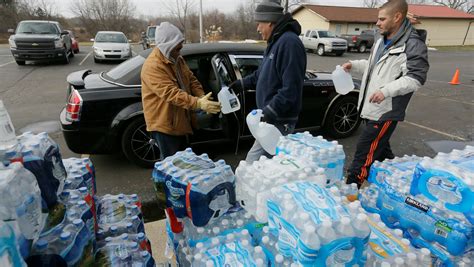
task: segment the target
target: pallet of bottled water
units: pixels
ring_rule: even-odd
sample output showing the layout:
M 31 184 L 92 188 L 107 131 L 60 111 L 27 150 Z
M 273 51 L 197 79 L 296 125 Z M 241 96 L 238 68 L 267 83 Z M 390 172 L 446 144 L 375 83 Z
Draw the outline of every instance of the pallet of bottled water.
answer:
M 235 196 L 235 177 L 231 167 L 222 160 L 215 162 L 210 159 L 207 154 L 197 155 L 189 148 L 187 149 L 156 163 L 153 173 L 153 178 L 155 182 L 164 184 L 167 207 L 173 208 L 175 216 L 179 218 L 190 217 L 196 226 L 205 226 L 208 222 L 216 219 L 224 214 L 236 203 Z
M 0 221 L 6 222 L 15 232 L 16 241 L 20 247 L 21 255 L 26 258 L 29 253 L 31 242 L 39 236 L 44 224 L 44 219 L 41 211 L 41 194 L 35 176 L 18 162 L 14 162 L 6 166 L 0 163 Z
M 410 179 L 409 182 L 411 184 L 413 174 L 416 167 L 421 161 L 423 158 L 414 155 L 410 156 L 406 155 L 402 157 L 395 157 L 394 159 L 388 160 L 382 161 L 384 162 L 375 161 L 372 165 L 369 172 L 368 181 L 382 186 L 388 182 L 386 180 L 391 178 L 394 173 L 398 173 L 403 172 L 407 175 L 406 179 Z
M 376 213 L 372 213 L 368 217 L 367 221 L 371 231 L 369 242 L 369 248 L 367 254 L 367 261 L 365 266 L 416 266 L 420 266 L 428 267 L 432 265 L 431 252 L 425 248 L 418 249 L 412 246 L 411 245 L 409 240 L 403 237 L 403 231 L 399 229 L 392 229 L 386 226 L 380 218 L 380 215 Z M 360 207 L 360 203 L 356 201 L 350 204 Z
M 308 161 L 316 166 L 324 169 L 327 179 L 327 186 L 330 187 L 336 183 L 343 180 L 343 171 L 345 160 L 345 154 L 342 145 L 339 145 L 337 141 L 329 141 L 320 136 L 314 137 L 308 131 L 303 133 L 296 133 L 281 137 L 277 145 L 277 154 L 284 153 Z
M 279 253 L 284 257 L 296 259 L 298 263 L 307 266 L 328 266 L 341 265 L 351 266 L 356 265 L 363 266 L 365 262 L 367 246 L 370 233 L 370 229 L 367 223 L 367 215 L 357 207 L 350 209 L 347 204 L 347 199 L 341 195 L 338 189 L 328 191 L 324 186 L 320 186 L 307 182 L 294 182 L 272 189 L 272 196 L 268 201 L 268 219 L 271 234 L 275 237 Z
M 263 156 L 258 160 L 249 165 L 245 160 L 240 162 L 236 170 L 236 175 L 237 179 L 236 184 L 237 199 L 239 199 L 239 203 L 260 222 L 267 222 L 267 211 L 266 204 L 267 200 L 271 194 L 270 190 L 275 187 L 294 181 L 309 181 L 322 186 L 326 186 L 326 176 L 323 169 L 318 167 L 314 168 L 314 165 L 290 155 L 280 154 L 270 159 Z
M 474 146 L 468 146 L 463 150 L 454 150 L 450 153 L 439 153 L 434 159 L 424 158 L 416 167 L 410 190 L 411 194 L 415 196 L 421 195 L 434 202 L 441 203 L 444 207 L 447 210 L 464 214 L 469 222 L 474 224 Z
M 92 162 L 89 158 L 70 158 L 66 159 L 63 159 L 63 164 L 65 168 L 67 173 L 67 177 L 64 184 L 64 189 L 68 189 L 72 188 L 76 189 L 85 186 L 88 190 L 91 195 L 97 194 L 97 189 L 95 177 L 95 168 Z

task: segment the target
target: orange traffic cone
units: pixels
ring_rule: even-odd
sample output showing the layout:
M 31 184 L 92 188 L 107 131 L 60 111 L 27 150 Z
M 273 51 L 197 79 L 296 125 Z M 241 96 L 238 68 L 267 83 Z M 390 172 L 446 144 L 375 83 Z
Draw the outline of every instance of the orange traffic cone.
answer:
M 460 84 L 459 79 L 459 69 L 457 68 L 453 77 L 450 83 L 452 85 L 458 85 Z

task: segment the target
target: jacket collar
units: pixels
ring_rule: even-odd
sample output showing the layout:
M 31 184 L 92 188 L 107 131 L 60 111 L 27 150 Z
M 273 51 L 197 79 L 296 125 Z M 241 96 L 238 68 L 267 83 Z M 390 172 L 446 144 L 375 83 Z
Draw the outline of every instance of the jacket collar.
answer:
M 173 60 L 166 57 L 161 51 L 161 50 L 156 47 L 153 50 L 153 52 L 158 59 L 166 64 L 170 64 L 173 65 L 177 63 L 180 60 L 181 56 L 179 56 L 174 62 Z

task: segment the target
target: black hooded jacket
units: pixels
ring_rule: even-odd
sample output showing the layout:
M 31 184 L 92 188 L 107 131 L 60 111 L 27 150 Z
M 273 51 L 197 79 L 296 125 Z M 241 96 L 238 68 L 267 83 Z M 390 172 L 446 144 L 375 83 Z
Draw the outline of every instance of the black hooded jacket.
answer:
M 277 22 L 268 41 L 268 45 L 264 54 L 263 61 L 258 70 L 243 79 L 243 83 L 246 88 L 256 88 L 256 96 L 257 108 L 262 109 L 267 121 L 276 124 L 296 123 L 302 104 L 302 93 L 306 67 L 306 53 L 303 45 L 299 37 L 301 30 L 300 24 L 292 18 L 290 14 L 286 14 Z

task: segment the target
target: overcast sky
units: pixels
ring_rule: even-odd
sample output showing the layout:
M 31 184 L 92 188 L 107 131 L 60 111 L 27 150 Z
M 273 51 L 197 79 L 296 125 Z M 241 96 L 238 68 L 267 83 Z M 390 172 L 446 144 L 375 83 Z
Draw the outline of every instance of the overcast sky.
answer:
M 137 8 L 137 13 L 148 16 L 155 16 L 166 15 L 168 11 L 161 7 L 163 2 L 164 1 L 170 1 L 172 0 L 130 0 Z M 229 13 L 235 11 L 238 6 L 242 3 L 244 3 L 248 0 L 202 0 L 204 13 L 207 10 L 214 9 L 216 8 L 225 13 Z M 328 5 L 357 6 L 362 6 L 363 0 L 309 0 L 305 1 L 315 4 Z M 47 1 L 55 3 L 58 12 L 64 16 L 69 17 L 73 16 L 70 10 L 70 3 L 76 0 L 47 0 Z M 196 4 L 196 10 L 199 4 L 199 0 L 193 0 Z

